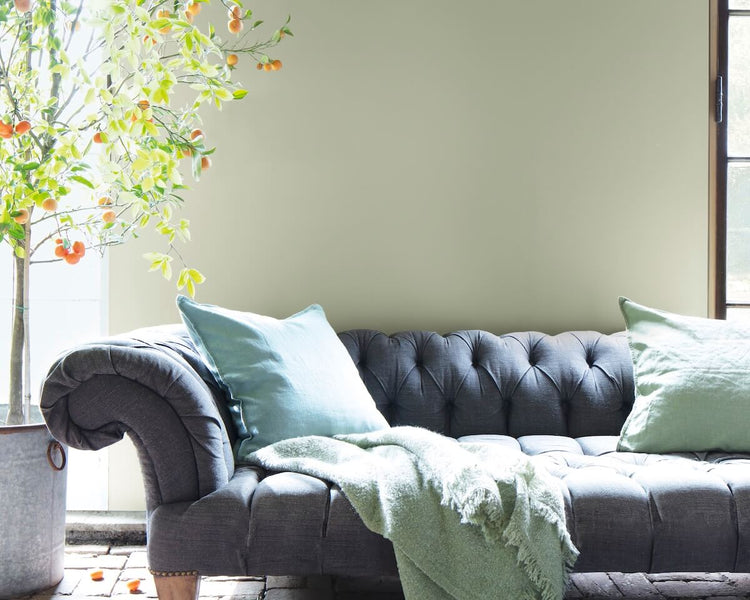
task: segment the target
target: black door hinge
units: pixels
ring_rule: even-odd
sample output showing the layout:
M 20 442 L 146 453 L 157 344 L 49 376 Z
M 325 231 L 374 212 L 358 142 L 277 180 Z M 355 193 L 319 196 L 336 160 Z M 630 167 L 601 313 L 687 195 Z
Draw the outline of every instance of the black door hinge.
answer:
M 725 101 L 724 90 L 724 77 L 721 75 L 717 75 L 715 83 L 715 123 L 722 123 L 724 119 L 724 105 Z

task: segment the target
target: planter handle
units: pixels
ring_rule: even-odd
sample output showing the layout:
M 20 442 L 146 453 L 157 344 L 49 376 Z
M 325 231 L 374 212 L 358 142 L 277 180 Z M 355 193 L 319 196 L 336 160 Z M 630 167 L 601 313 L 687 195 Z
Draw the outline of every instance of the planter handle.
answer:
M 58 441 L 54 440 L 49 442 L 47 453 L 47 459 L 49 463 L 53 470 L 57 471 L 61 471 L 65 468 L 67 459 L 66 458 L 66 454 L 63 446 Z M 53 453 L 56 449 L 59 453 L 61 458 L 61 463 L 58 467 L 58 465 L 53 457 Z

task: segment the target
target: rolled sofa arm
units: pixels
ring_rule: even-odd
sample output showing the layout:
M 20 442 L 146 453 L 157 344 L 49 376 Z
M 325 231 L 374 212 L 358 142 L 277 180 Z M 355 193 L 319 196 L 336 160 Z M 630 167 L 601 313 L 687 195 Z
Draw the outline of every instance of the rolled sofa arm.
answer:
M 234 464 L 231 448 L 233 433 L 223 397 L 182 327 L 175 325 L 142 329 L 126 334 L 79 346 L 60 356 L 50 369 L 42 387 L 41 410 L 53 436 L 74 448 L 96 450 L 120 440 L 127 433 L 138 451 L 146 492 L 147 509 L 150 513 L 160 504 L 195 500 L 216 490 L 233 476 Z

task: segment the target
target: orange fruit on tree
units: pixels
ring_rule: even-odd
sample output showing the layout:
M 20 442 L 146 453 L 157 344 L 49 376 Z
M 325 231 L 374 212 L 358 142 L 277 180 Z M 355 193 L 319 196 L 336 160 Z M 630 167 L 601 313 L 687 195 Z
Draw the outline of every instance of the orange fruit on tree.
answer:
M 7 139 L 11 138 L 14 130 L 13 125 L 5 123 L 0 120 L 0 138 Z
M 194 141 L 195 140 L 202 137 L 204 135 L 201 129 L 195 129 L 191 131 L 190 135 L 190 139 Z
M 282 63 L 280 60 L 276 59 L 271 62 L 271 69 L 275 71 L 276 70 L 278 70 L 282 68 Z
M 228 30 L 233 34 L 239 34 L 242 30 L 244 26 L 243 21 L 237 18 L 235 18 L 228 21 Z
M 227 15 L 229 20 L 241 19 L 242 15 L 241 9 L 238 5 L 234 5 L 229 8 Z
M 263 70 L 263 63 L 259 62 L 256 65 L 256 69 L 259 70 Z
M 102 213 L 102 219 L 105 223 L 109 223 L 113 222 L 116 218 L 116 214 L 115 211 L 110 209 Z
M 145 100 L 140 100 L 137 104 L 138 108 L 142 109 L 140 110 L 144 110 L 149 109 L 150 105 L 149 101 L 144 99 Z
M 191 13 L 193 16 L 197 16 L 200 12 L 202 8 L 201 4 L 197 2 L 190 2 L 187 7 L 187 11 Z
M 22 135 L 26 133 L 31 129 L 31 123 L 27 120 L 22 120 L 15 125 L 15 134 Z
M 96 132 L 93 137 L 93 142 L 96 143 L 103 143 L 104 139 L 103 141 L 102 133 L 100 132 Z
M 41 205 L 44 210 L 48 212 L 53 212 L 57 210 L 58 204 L 57 200 L 53 198 L 49 197 L 44 200 Z
M 201 168 L 202 170 L 206 170 L 210 168 L 212 164 L 212 163 L 211 159 L 207 156 L 203 156 L 201 159 Z
M 31 6 L 31 0 L 14 0 L 14 5 L 16 9 L 20 12 L 24 13 L 29 11 Z
M 265 63 L 263 66 L 263 70 L 266 71 L 271 71 L 273 68 L 271 63 Z
M 194 16 L 189 10 L 185 10 L 184 13 L 184 17 L 187 22 L 191 24 L 192 24 L 194 20 Z
M 62 238 L 57 238 L 53 241 L 58 245 L 63 244 L 63 242 Z
M 237 65 L 239 59 L 237 55 L 235 54 L 228 54 L 226 58 L 227 65 L 231 67 Z
M 61 258 L 65 256 L 68 252 L 64 247 L 64 246 L 60 244 L 61 245 L 56 245 L 54 252 L 56 256 Z
M 183 155 L 183 157 L 188 157 L 192 156 L 192 150 L 188 147 L 181 149 L 181 151 Z
M 85 249 L 86 251 L 85 244 L 81 241 L 77 241 L 73 243 L 72 248 L 73 253 L 81 257 L 85 256 Z
M 80 260 L 82 256 L 71 253 L 67 253 L 63 258 L 67 264 L 77 264 Z M 93 581 L 99 581 L 103 579 L 103 573 L 95 579 L 95 573 L 97 572 L 92 572 L 90 576 Z
M 29 211 L 24 208 L 18 210 L 18 214 L 13 218 L 16 223 L 20 224 L 24 224 L 28 221 L 29 215 Z
M 99 197 L 98 204 L 100 206 L 107 206 L 112 204 L 112 199 L 108 196 L 104 196 L 100 198 Z

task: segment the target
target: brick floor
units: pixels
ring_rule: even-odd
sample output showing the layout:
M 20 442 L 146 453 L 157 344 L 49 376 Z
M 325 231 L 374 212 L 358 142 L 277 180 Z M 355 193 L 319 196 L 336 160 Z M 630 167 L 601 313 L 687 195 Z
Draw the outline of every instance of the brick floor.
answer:
M 102 600 L 109 598 L 132 600 L 136 597 L 157 598 L 153 583 L 146 567 L 146 552 L 143 546 L 71 545 L 66 548 L 66 568 L 64 580 L 55 588 L 27 597 L 23 600 Z M 722 573 L 677 573 L 652 575 L 636 573 L 592 573 L 588 574 L 574 574 L 565 600 L 589 599 L 594 600 L 618 599 L 629 600 L 750 600 L 750 575 Z M 201 585 L 201 600 L 404 600 L 397 578 L 335 578 L 323 576 L 307 577 L 269 577 L 218 578 L 203 578 Z M 129 593 L 125 583 L 132 579 L 140 579 L 140 590 L 137 595 Z M 104 579 L 98 582 L 92 581 L 88 572 L 94 568 L 103 569 Z

